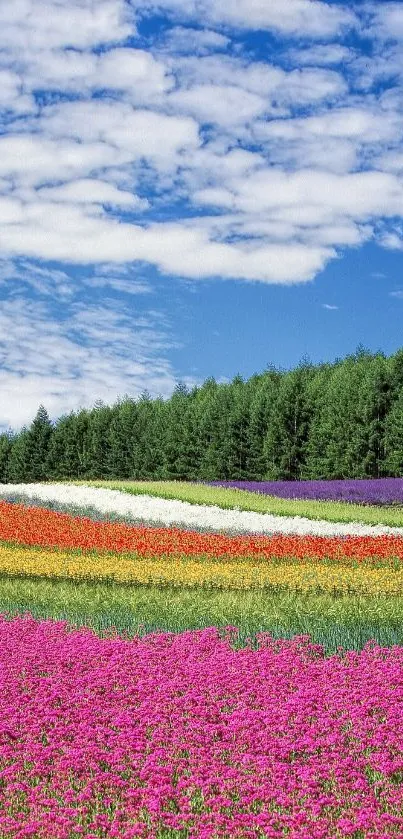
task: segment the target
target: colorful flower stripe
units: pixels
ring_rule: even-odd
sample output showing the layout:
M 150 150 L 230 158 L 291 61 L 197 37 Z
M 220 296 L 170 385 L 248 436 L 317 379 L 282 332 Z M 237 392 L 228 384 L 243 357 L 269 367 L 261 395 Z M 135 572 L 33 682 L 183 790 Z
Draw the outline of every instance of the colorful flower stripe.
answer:
M 328 536 L 365 536 L 384 535 L 403 536 L 402 512 L 393 508 L 383 512 L 380 508 L 374 508 L 344 504 L 334 505 L 327 502 L 302 502 L 273 498 L 269 500 L 261 495 L 180 482 L 124 482 L 100 486 L 93 486 L 69 484 L 0 484 L 0 495 L 6 500 L 18 493 L 30 497 L 69 504 L 73 507 L 92 507 L 102 512 L 113 512 L 122 515 L 154 522 L 157 527 L 161 525 L 191 529 L 202 527 L 217 532 L 234 532 L 264 535 L 281 534 Z M 360 518 L 365 515 L 366 525 Z
M 403 478 L 384 478 L 374 479 L 365 479 L 315 480 L 291 481 L 217 481 L 207 482 L 206 485 L 228 488 L 234 488 L 246 491 L 287 499 L 344 501 L 350 503 L 368 504 L 377 506 L 398 504 L 403 506 Z
M 209 535 L 177 529 L 131 527 L 121 523 L 95 522 L 87 518 L 76 518 L 65 514 L 23 505 L 0 502 L 0 540 L 18 542 L 22 544 L 52 547 L 93 549 L 114 551 L 118 553 L 135 552 L 141 556 L 159 556 L 167 554 L 181 554 L 188 555 L 203 554 L 214 557 L 230 556 L 237 557 L 259 556 L 269 558 L 290 556 L 300 559 L 327 557 L 341 560 L 343 556 L 361 560 L 371 557 L 403 559 L 403 538 L 390 536 L 330 538 L 309 536 L 231 537 L 214 534 Z
M 164 585 L 184 587 L 201 587 L 225 589 L 285 589 L 299 591 L 331 591 L 341 593 L 351 592 L 372 595 L 382 594 L 395 595 L 403 591 L 403 570 L 375 569 L 362 566 L 354 568 L 319 565 L 313 566 L 309 563 L 272 565 L 266 562 L 256 563 L 252 559 L 239 562 L 224 562 L 180 556 L 154 559 L 150 558 L 134 559 L 123 555 L 113 556 L 80 556 L 58 551 L 42 551 L 0 546 L 0 574 L 11 576 L 25 576 L 87 580 L 109 580 L 120 583 Z
M 324 659 L 321 650 L 302 639 L 275 642 L 262 637 L 260 650 L 235 650 L 213 629 L 176 635 L 156 634 L 142 640 L 99 639 L 89 631 L 68 632 L 64 624 L 27 619 L 0 620 L 0 767 L 0 836 L 64 839 L 75 836 L 149 839 L 179 832 L 193 839 L 267 839 L 339 839 L 353 836 L 377 839 L 403 835 L 401 708 L 403 697 L 403 648 L 383 649 L 369 647 L 361 652 Z

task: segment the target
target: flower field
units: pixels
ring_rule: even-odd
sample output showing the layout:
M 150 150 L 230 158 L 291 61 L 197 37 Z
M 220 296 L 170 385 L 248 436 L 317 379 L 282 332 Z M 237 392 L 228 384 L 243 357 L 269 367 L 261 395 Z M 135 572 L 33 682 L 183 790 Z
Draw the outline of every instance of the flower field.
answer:
M 292 839 L 381 839 L 403 836 L 403 511 L 393 506 L 392 489 L 385 505 L 336 500 L 279 498 L 254 491 L 176 482 L 112 482 L 0 485 L 0 837 L 51 839 L 114 837 L 150 839 L 264 839 L 283 836 Z

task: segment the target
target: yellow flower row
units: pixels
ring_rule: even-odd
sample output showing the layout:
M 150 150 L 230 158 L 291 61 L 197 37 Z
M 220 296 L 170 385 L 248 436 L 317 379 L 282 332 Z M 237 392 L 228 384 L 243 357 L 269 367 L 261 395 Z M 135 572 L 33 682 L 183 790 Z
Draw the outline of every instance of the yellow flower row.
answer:
M 283 564 L 257 563 L 250 559 L 224 562 L 178 556 L 166 558 L 138 558 L 121 555 L 104 556 L 75 555 L 66 551 L 38 550 L 0 545 L 0 574 L 8 576 L 29 576 L 51 578 L 69 578 L 79 580 L 109 580 L 124 584 L 135 584 L 172 585 L 180 587 L 201 587 L 227 589 L 269 589 L 284 588 L 296 591 L 331 591 L 370 594 L 401 594 L 403 590 L 403 569 L 356 567 L 313 565 L 308 562 L 296 564 Z

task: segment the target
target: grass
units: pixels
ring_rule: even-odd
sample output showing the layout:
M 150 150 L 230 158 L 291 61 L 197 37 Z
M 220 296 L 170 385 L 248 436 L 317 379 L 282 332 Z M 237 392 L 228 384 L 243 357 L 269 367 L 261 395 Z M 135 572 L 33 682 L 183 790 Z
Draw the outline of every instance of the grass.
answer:
M 327 654 L 335 653 L 338 647 L 361 650 L 367 641 L 374 640 L 382 646 L 403 645 L 403 600 L 399 597 L 334 596 L 330 594 L 305 594 L 289 592 L 270 593 L 258 591 L 247 592 L 199 590 L 184 590 L 166 587 L 162 589 L 155 586 L 124 587 L 109 583 L 1 578 L 0 583 L 0 613 L 14 615 L 28 612 L 37 618 L 63 619 L 75 626 L 88 626 L 101 634 L 114 628 L 120 633 L 143 635 L 155 631 L 181 632 L 215 626 L 220 628 L 231 625 L 239 628 L 238 645 L 242 646 L 248 637 L 254 639 L 259 631 L 269 632 L 275 637 L 290 637 L 309 634 L 314 642 L 322 644 Z
M 371 525 L 381 524 L 393 527 L 403 527 L 403 509 L 394 507 L 381 507 L 362 505 L 345 502 L 298 500 L 283 499 L 273 496 L 262 495 L 243 490 L 218 487 L 212 487 L 194 483 L 178 481 L 118 481 L 114 480 L 88 481 L 62 481 L 56 482 L 112 489 L 135 495 L 150 495 L 166 499 L 185 501 L 194 504 L 217 506 L 223 509 L 233 509 L 284 516 L 298 516 L 316 520 L 323 520 L 336 523 L 359 523 Z

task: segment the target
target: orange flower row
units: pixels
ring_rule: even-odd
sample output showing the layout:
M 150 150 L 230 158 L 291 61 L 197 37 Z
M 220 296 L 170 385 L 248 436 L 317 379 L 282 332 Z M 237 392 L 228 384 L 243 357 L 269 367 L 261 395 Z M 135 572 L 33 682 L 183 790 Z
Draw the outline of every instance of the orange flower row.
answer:
M 217 534 L 206 534 L 178 529 L 140 527 L 119 523 L 97 522 L 85 517 L 75 517 L 65 513 L 0 501 L 0 540 L 14 542 L 21 544 L 60 548 L 79 548 L 85 550 L 105 550 L 119 553 L 134 552 L 141 556 L 158 556 L 170 554 L 241 557 L 254 556 L 262 557 L 328 558 L 340 559 L 347 556 L 358 560 L 374 557 L 403 559 L 403 538 L 392 536 L 367 536 L 330 537 L 287 535 L 229 537 Z

